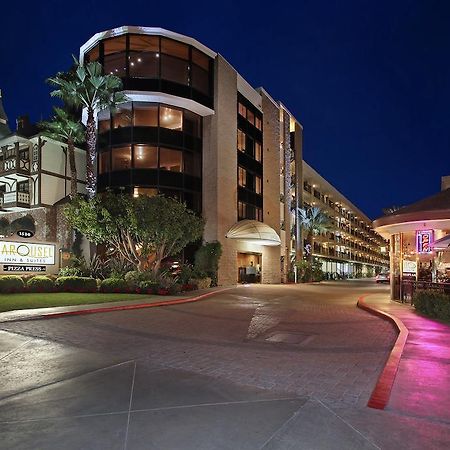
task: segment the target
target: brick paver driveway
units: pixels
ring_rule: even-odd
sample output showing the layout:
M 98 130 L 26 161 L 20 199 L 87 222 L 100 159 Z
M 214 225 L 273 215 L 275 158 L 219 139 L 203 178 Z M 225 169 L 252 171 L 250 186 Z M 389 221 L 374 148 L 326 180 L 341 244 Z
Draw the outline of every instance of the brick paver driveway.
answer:
M 390 324 L 355 307 L 357 298 L 363 292 L 384 290 L 366 282 L 343 282 L 296 286 L 241 286 L 200 302 L 185 305 L 54 319 L 16 322 L 0 324 L 0 448 L 11 449 L 260 449 L 441 448 L 442 439 L 423 447 L 434 435 L 448 431 L 447 424 L 423 424 L 410 417 L 370 410 L 365 406 L 396 335 Z

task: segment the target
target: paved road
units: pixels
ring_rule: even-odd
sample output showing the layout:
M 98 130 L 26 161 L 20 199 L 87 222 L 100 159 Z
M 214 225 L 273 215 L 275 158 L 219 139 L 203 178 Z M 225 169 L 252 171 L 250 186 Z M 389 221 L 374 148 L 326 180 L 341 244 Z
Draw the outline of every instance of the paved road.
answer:
M 363 282 L 342 282 L 295 286 L 241 286 L 201 302 L 177 306 L 54 319 L 0 324 L 0 449 L 7 449 L 237 449 L 391 449 L 449 448 L 449 423 L 428 423 L 402 411 L 373 411 L 365 406 L 396 335 L 390 324 L 355 307 L 357 298 L 363 292 L 385 292 L 386 288 Z

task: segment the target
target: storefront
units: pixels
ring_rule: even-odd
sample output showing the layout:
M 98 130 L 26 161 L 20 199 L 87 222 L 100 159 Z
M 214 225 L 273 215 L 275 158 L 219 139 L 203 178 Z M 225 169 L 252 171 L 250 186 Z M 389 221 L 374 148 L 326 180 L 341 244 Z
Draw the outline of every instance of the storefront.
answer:
M 390 275 L 391 297 L 394 300 L 404 299 L 409 283 L 416 281 L 437 283 L 447 281 L 450 277 L 450 252 L 446 252 L 435 243 L 450 233 L 450 189 L 445 189 L 439 193 L 410 205 L 404 207 L 374 221 L 374 229 L 384 237 L 390 239 Z

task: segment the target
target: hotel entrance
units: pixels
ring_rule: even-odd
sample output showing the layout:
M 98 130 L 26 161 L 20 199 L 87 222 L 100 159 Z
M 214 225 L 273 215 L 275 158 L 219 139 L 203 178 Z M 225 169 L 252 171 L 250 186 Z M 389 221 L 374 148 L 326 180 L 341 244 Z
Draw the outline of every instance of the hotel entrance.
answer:
M 238 283 L 261 283 L 261 274 L 262 254 L 258 253 L 238 253 L 237 256 L 238 278 Z

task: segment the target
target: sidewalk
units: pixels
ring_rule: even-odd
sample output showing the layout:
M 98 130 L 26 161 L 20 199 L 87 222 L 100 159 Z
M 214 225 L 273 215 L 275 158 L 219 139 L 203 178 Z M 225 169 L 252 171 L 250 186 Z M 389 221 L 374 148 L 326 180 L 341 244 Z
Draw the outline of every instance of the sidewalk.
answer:
M 399 364 L 397 373 L 386 410 L 429 420 L 450 424 L 450 325 L 417 314 L 411 306 L 390 301 L 386 295 L 368 295 L 364 301 L 367 305 L 386 312 L 400 319 L 410 332 Z
M 215 287 L 211 288 L 181 293 L 176 295 L 161 296 L 157 295 L 142 295 L 142 298 L 131 300 L 81 305 L 43 308 L 27 309 L 9 311 L 0 313 L 0 323 L 24 320 L 33 320 L 45 318 L 49 318 L 53 315 L 63 315 L 67 313 L 74 315 L 96 312 L 102 312 L 96 310 L 103 310 L 106 312 L 113 310 L 132 309 L 139 309 L 139 307 L 164 306 L 164 304 L 175 304 L 175 302 L 183 303 L 189 301 L 199 300 L 212 294 L 232 287 Z

